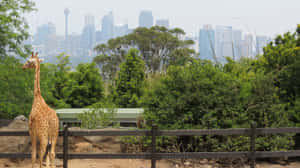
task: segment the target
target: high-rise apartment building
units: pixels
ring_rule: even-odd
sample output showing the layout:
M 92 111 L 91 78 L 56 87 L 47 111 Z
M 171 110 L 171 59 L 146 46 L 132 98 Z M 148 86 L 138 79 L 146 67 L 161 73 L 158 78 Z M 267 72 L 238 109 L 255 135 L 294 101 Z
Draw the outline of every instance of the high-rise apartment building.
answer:
M 269 37 L 265 36 L 256 36 L 256 54 L 259 55 L 263 54 L 263 47 L 267 46 L 267 45 L 271 40 Z
M 242 36 L 242 31 L 240 30 L 233 30 L 232 35 L 233 35 L 232 40 L 233 38 L 233 60 L 239 60 L 241 56 L 241 52 Z
M 199 37 L 199 48 L 200 58 L 203 59 L 208 59 L 214 61 L 216 55 L 215 50 L 215 32 L 212 27 L 211 25 L 205 25 L 201 30 L 200 28 Z
M 81 35 L 80 45 L 82 49 L 86 50 L 90 50 L 94 48 L 95 43 L 96 39 L 96 35 L 95 22 L 94 16 L 90 15 L 86 15 L 88 16 L 85 16 L 85 20 L 84 21 L 85 25 L 83 31 Z
M 243 57 L 250 58 L 254 56 L 254 45 L 253 38 L 252 34 L 248 32 L 248 33 L 245 34 L 244 39 L 242 42 L 242 44 L 241 49 L 242 47 L 241 57 Z
M 144 10 L 143 12 L 142 10 L 139 16 L 139 27 L 144 27 L 149 28 L 153 26 L 153 20 L 154 20 L 152 15 L 152 11 Z
M 128 25 L 129 24 L 124 24 L 122 25 L 116 25 L 114 28 L 114 37 L 119 37 L 129 34 L 130 32 Z
M 55 36 L 56 34 L 56 28 L 54 24 L 50 22 L 48 24 L 44 24 L 38 27 L 37 30 L 36 34 L 34 36 L 34 40 L 33 44 L 38 45 L 44 45 L 47 40 L 50 36 Z
M 113 14 L 111 11 L 109 14 L 105 15 L 102 19 L 102 25 L 101 38 L 101 42 L 106 42 L 110 39 L 113 38 L 114 34 L 114 21 Z
M 223 62 L 225 61 L 225 57 L 229 57 L 233 58 L 233 48 L 232 31 L 232 27 L 230 26 L 216 26 L 216 55 L 219 60 L 219 61 Z
M 168 28 L 169 28 L 169 20 L 167 19 L 157 19 L 156 21 L 156 25 L 158 26 L 162 26 Z

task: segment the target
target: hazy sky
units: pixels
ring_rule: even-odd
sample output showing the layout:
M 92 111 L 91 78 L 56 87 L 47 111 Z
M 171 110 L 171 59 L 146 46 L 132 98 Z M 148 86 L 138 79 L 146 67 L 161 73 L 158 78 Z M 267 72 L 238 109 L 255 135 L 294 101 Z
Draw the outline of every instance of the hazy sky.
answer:
M 201 27 L 205 24 L 220 25 L 230 25 L 238 29 L 251 32 L 258 35 L 266 35 L 273 36 L 276 34 L 280 34 L 289 30 L 293 32 L 297 24 L 300 24 L 300 0 L 105 0 L 33 0 L 36 4 L 38 11 L 27 16 L 31 28 L 31 32 L 35 32 L 37 26 L 50 22 L 54 23 L 58 34 L 64 35 L 64 8 L 70 8 L 69 23 L 69 32 L 79 33 L 83 30 L 84 16 L 88 14 L 94 15 L 96 20 L 96 29 L 101 29 L 101 18 L 110 11 L 113 12 L 116 24 L 128 23 L 130 28 L 135 28 L 138 24 L 138 17 L 141 10 L 152 10 L 154 19 L 169 19 L 171 27 L 178 27 L 182 28 L 190 35 L 196 35 Z

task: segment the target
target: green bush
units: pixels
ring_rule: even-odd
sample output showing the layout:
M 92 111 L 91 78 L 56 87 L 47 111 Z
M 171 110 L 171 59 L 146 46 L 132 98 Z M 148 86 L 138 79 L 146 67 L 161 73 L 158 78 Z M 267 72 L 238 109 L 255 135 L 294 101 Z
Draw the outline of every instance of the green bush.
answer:
M 119 127 L 119 123 L 118 123 L 116 118 L 117 110 L 116 106 L 109 101 L 105 100 L 104 101 L 96 103 L 93 105 L 91 107 L 88 111 L 86 111 L 78 116 L 78 119 L 82 122 L 81 125 L 82 128 L 94 129 L 100 126 L 103 127 L 107 127 L 111 125 L 114 127 Z

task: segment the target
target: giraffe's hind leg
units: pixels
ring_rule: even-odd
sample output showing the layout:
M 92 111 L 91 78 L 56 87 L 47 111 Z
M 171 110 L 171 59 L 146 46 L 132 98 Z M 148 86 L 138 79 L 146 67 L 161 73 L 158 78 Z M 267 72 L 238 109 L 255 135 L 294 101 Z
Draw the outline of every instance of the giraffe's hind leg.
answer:
M 52 138 L 51 136 L 51 148 L 49 153 L 50 157 L 50 160 L 51 168 L 55 168 L 56 167 L 54 162 L 55 158 L 55 148 L 57 140 L 57 136 L 53 136 Z
M 32 150 L 31 155 L 32 153 L 32 159 L 31 157 L 32 161 L 32 168 L 34 168 L 34 167 L 36 160 L 36 145 L 37 141 L 36 140 L 37 138 L 35 134 L 33 134 L 33 131 L 30 131 L 30 134 L 32 146 Z
M 43 136 L 39 138 L 40 140 L 40 145 L 39 156 L 39 160 L 40 168 L 42 168 L 43 157 L 44 157 L 46 150 L 48 142 L 48 139 L 45 135 L 45 137 Z

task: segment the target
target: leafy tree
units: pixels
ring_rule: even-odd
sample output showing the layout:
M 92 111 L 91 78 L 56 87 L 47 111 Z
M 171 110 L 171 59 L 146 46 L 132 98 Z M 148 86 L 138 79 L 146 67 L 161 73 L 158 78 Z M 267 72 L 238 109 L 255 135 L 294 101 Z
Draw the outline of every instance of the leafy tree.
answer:
M 193 40 L 181 40 L 181 36 L 185 34 L 184 31 L 178 28 L 172 29 L 167 29 L 163 27 L 156 26 L 151 28 L 139 28 L 135 29 L 132 33 L 125 36 L 109 40 L 107 44 L 101 44 L 95 47 L 95 49 L 99 55 L 93 59 L 101 69 L 103 71 L 101 72 L 105 79 L 113 79 L 119 69 L 119 65 L 125 60 L 125 56 L 130 48 L 137 48 L 141 56 L 144 61 L 146 66 L 146 70 L 152 72 L 161 71 L 165 71 L 168 66 L 172 64 L 183 64 L 187 61 L 195 54 L 194 50 L 188 48 L 193 44 Z M 184 55 L 184 58 L 180 57 Z
M 71 71 L 69 56 L 67 56 L 62 53 L 58 56 L 57 57 L 58 62 L 57 64 L 52 66 L 50 71 L 54 73 L 51 74 L 55 77 L 54 78 L 52 82 L 54 85 L 51 89 L 52 94 L 54 99 L 52 101 L 53 105 L 57 108 L 63 108 L 70 107 L 70 105 L 65 102 L 66 96 L 63 91 L 64 87 L 66 87 L 66 85 L 68 81 L 69 74 Z
M 289 32 L 277 37 L 274 41 L 269 44 L 264 48 L 263 63 L 263 68 L 265 68 L 266 73 L 271 74 L 274 76 L 273 84 L 278 88 L 276 93 L 281 101 L 286 105 L 285 109 L 290 113 L 290 119 L 296 126 L 300 122 L 299 117 L 300 84 L 300 78 L 299 80 L 300 70 L 300 45 L 299 41 L 300 37 L 300 24 L 294 34 Z
M 264 62 L 264 67 L 268 73 L 273 73 L 276 77 L 274 83 L 280 90 L 279 94 L 281 99 L 287 102 L 290 101 L 294 101 L 296 97 L 298 97 L 300 93 L 300 81 L 297 77 L 300 73 L 300 46 L 297 41 L 299 40 L 300 32 L 292 33 L 288 32 L 282 36 L 278 36 L 274 41 L 267 45 L 264 49 L 264 56 L 263 54 Z
M 103 92 L 104 92 L 103 82 L 95 63 L 87 63 L 85 64 L 81 63 L 76 67 L 76 71 L 72 72 L 69 73 L 68 82 L 67 80 L 66 84 L 65 88 L 64 86 L 62 91 L 64 95 L 65 101 L 67 103 L 71 105 L 71 107 L 76 108 L 80 108 L 88 106 L 93 104 L 101 100 L 104 96 Z
M 34 71 L 26 72 L 22 70 L 22 64 L 16 58 L 12 57 L 5 57 L 0 64 L 0 103 L 0 118 L 12 119 L 18 115 L 23 115 L 28 116 L 31 108 L 31 104 L 33 100 L 33 81 L 34 77 L 33 72 Z
M 244 60 L 241 62 L 235 62 L 229 59 L 228 62 L 223 68 L 221 65 L 214 65 L 208 61 L 192 61 L 192 63 L 184 66 L 171 66 L 165 75 L 148 90 L 143 99 L 144 106 L 146 107 L 145 116 L 146 120 L 153 120 L 162 129 L 194 129 L 231 128 L 250 127 L 250 124 L 255 121 L 259 127 L 277 127 L 289 125 L 288 114 L 284 112 L 284 105 L 281 104 L 275 93 L 276 89 L 273 85 L 272 80 L 272 76 L 266 76 L 262 73 L 256 72 L 256 67 L 252 67 L 253 65 L 252 61 Z M 189 150 L 194 151 L 205 150 L 209 151 L 248 150 L 246 145 L 250 141 L 245 137 L 236 137 L 228 136 L 223 138 L 207 136 L 201 137 L 183 137 L 176 140 L 180 144 L 191 144 L 183 146 L 182 150 Z M 258 150 L 265 150 L 286 149 L 292 146 L 293 142 L 291 136 L 269 136 L 267 137 L 259 137 L 258 146 Z M 280 140 L 280 144 L 276 143 Z
M 138 107 L 140 98 L 143 94 L 143 89 L 145 77 L 145 73 L 144 72 L 145 66 L 143 61 L 139 55 L 137 50 L 135 49 L 130 49 L 126 57 L 125 62 L 122 63 L 120 67 L 120 72 L 119 70 L 118 76 L 115 81 L 115 88 L 114 92 L 113 97 L 114 102 L 120 107 L 123 108 Z
M 28 32 L 27 32 L 29 27 L 23 14 L 28 13 L 34 10 L 34 3 L 29 0 L 2 0 L 0 3 L 0 58 L 13 54 L 24 57 L 26 57 L 30 50 L 29 46 L 24 46 L 23 43 L 29 36 Z

